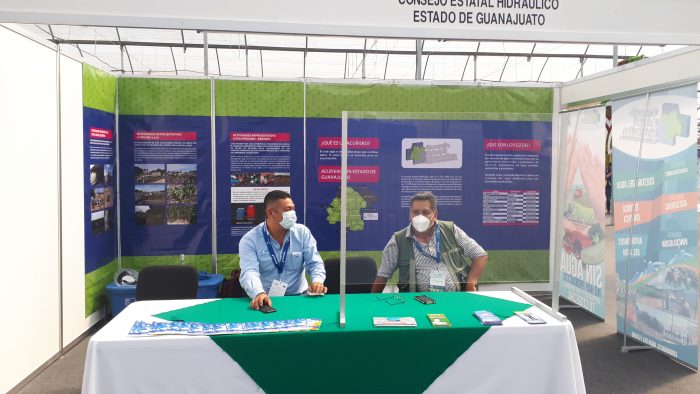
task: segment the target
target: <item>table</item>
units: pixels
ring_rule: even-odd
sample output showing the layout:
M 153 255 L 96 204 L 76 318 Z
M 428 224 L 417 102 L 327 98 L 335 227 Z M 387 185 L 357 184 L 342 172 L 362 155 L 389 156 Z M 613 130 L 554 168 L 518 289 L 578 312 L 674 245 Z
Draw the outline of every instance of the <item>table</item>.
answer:
M 198 393 L 279 391 L 282 386 L 286 392 L 311 391 L 336 392 L 501 392 L 584 393 L 585 389 L 578 350 L 571 322 L 560 322 L 533 307 L 528 310 L 548 321 L 545 325 L 531 326 L 515 316 L 505 319 L 503 326 L 484 329 L 471 315 L 471 311 L 485 304 L 498 315 L 514 305 L 494 303 L 503 300 L 525 302 L 512 292 L 482 292 L 477 294 L 457 293 L 430 294 L 438 301 L 436 305 L 423 305 L 413 301 L 412 294 L 401 294 L 406 303 L 393 306 L 378 300 L 375 294 L 353 294 L 347 296 L 348 327 L 340 328 L 337 323 L 338 295 L 328 295 L 322 298 L 288 297 L 272 299 L 278 313 L 267 315 L 247 309 L 247 299 L 147 301 L 133 303 L 92 337 L 89 343 L 83 381 L 83 393 L 124 393 L 139 392 Z M 230 321 L 276 320 L 298 317 L 323 318 L 323 324 L 319 332 L 250 334 L 212 337 L 174 336 L 135 338 L 126 336 L 135 320 L 159 320 L 152 316 L 160 313 L 171 318 L 198 316 L 210 320 L 224 317 Z M 419 324 L 417 328 L 373 328 L 371 316 L 414 316 Z M 445 313 L 453 324 L 452 328 L 436 328 L 429 325 L 425 313 Z M 193 306 L 197 309 L 173 310 Z M 469 342 L 470 336 L 476 337 L 475 342 Z

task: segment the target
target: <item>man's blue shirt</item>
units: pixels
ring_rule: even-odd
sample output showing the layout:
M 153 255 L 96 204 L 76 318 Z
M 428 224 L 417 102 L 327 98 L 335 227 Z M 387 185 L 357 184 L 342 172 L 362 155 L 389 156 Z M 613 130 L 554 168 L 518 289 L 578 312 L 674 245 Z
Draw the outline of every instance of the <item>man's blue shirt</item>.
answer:
M 323 283 L 326 277 L 324 264 L 317 250 L 316 241 L 307 227 L 301 224 L 296 224 L 288 230 L 285 239 L 285 243 L 291 241 L 284 269 L 280 275 L 271 257 L 263 234 L 267 222 L 263 222 L 252 229 L 242 237 L 239 243 L 240 266 L 241 270 L 240 282 L 242 287 L 251 299 L 261 292 L 269 293 L 273 280 L 278 279 L 288 284 L 285 295 L 293 295 L 302 293 L 307 290 L 308 286 L 305 275 L 305 270 L 309 274 L 311 281 Z M 271 245 L 278 261 L 280 261 L 283 247 L 274 238 L 270 237 Z

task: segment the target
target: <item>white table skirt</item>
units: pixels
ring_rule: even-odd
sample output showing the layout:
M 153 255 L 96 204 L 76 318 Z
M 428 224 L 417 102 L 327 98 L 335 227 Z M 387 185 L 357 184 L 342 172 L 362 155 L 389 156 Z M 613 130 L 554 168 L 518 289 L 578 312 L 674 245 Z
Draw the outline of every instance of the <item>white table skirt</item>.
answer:
M 144 301 L 131 304 L 91 338 L 88 347 L 83 380 L 82 394 L 137 393 L 259 393 L 263 391 L 235 361 L 208 337 L 186 336 L 128 337 L 128 333 L 135 320 L 157 320 L 151 315 L 211 301 L 207 300 L 177 300 L 173 301 Z M 516 316 L 505 320 L 503 326 L 492 327 L 433 382 L 426 393 L 456 393 L 460 392 L 481 393 L 586 393 L 579 355 L 573 327 L 569 321 L 562 323 L 533 307 L 530 311 L 546 320 L 547 325 L 529 325 Z M 512 292 L 479 292 L 478 294 L 524 302 Z

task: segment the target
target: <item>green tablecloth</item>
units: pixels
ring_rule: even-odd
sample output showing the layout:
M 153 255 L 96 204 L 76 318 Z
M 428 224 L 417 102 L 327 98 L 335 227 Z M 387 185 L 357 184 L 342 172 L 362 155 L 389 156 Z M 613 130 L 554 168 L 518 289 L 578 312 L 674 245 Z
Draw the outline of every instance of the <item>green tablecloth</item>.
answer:
M 266 314 L 248 309 L 249 299 L 224 299 L 155 315 L 164 319 L 213 323 L 315 318 L 323 320 L 321 330 L 313 332 L 275 333 L 211 336 L 211 339 L 233 358 L 266 393 L 324 392 L 343 393 L 384 392 L 422 392 L 449 366 L 488 330 L 471 313 L 476 310 L 489 310 L 503 319 L 512 316 L 513 311 L 527 309 L 530 305 L 469 293 L 429 293 L 437 302 L 432 305 L 423 305 L 413 299 L 414 293 L 400 293 L 406 303 L 393 305 L 377 299 L 387 294 L 352 294 L 347 296 L 347 327 L 339 328 L 339 298 L 336 294 L 313 298 L 304 296 L 272 298 L 277 313 Z M 372 317 L 402 317 L 413 316 L 418 323 L 418 327 L 374 328 Z M 444 313 L 452 324 L 452 328 L 432 327 L 426 317 L 427 313 Z

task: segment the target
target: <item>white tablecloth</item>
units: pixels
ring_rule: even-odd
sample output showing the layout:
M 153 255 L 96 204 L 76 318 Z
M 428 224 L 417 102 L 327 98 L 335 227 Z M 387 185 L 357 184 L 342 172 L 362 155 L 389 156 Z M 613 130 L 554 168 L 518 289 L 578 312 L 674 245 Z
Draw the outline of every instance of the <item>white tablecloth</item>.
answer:
M 192 336 L 128 337 L 128 333 L 135 320 L 154 320 L 153 314 L 211 301 L 207 300 L 177 300 L 173 301 L 144 301 L 131 304 L 91 338 L 88 347 L 83 380 L 82 392 L 102 394 L 119 393 L 258 393 L 263 391 L 234 360 L 209 338 Z M 534 307 L 530 311 L 546 320 L 546 325 L 529 325 L 516 316 L 505 320 L 503 326 L 492 327 L 433 382 L 426 392 L 433 393 L 586 393 L 574 331 L 570 322 L 560 322 Z M 510 292 L 483 292 L 479 294 L 523 302 L 521 298 Z M 390 362 L 390 354 L 387 359 L 381 362 Z

